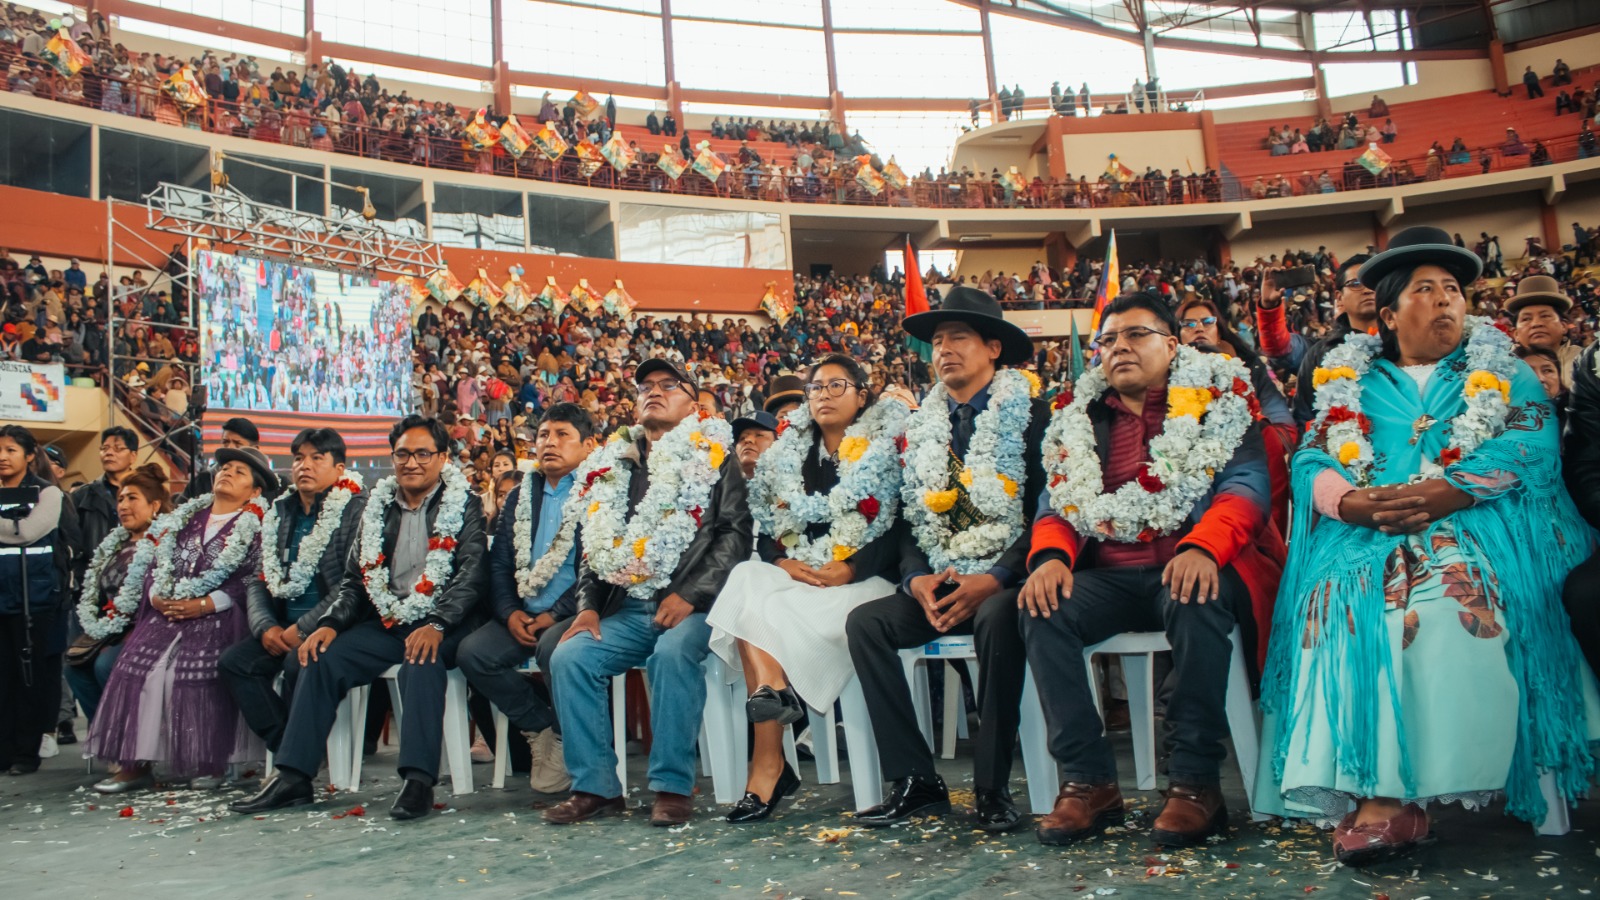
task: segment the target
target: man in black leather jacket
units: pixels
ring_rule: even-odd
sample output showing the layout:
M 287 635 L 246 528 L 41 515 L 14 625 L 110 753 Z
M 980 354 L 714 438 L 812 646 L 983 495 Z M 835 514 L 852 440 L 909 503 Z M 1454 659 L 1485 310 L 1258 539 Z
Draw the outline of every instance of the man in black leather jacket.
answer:
M 303 429 L 291 444 L 293 490 L 275 502 L 276 527 L 273 534 L 263 534 L 262 551 L 276 557 L 275 576 L 269 583 L 265 570 L 247 584 L 248 613 L 251 636 L 228 649 L 218 661 L 222 680 L 239 706 L 246 723 L 274 754 L 278 751 L 287 721 L 288 708 L 299 673 L 298 649 L 337 597 L 344 579 L 345 566 L 367 498 L 345 479 L 346 443 L 332 428 Z M 310 581 L 297 591 L 296 570 L 312 565 Z M 280 672 L 284 678 L 281 694 L 274 684 Z M 319 554 L 313 561 L 305 558 L 314 551 Z
M 389 435 L 396 475 L 375 485 L 348 555 L 339 594 L 298 649 L 302 671 L 276 761 L 278 773 L 257 796 L 232 804 L 234 811 L 250 814 L 313 801 L 311 780 L 320 766 L 338 705 L 350 688 L 371 682 L 393 665 L 399 665 L 398 685 L 403 708 L 399 771 L 405 783 L 390 813 L 395 819 L 413 819 L 429 815 L 440 759 L 446 674 L 461 639 L 483 621 L 480 611 L 486 579 L 485 521 L 481 506 L 460 473 L 448 472 L 450 437 L 439 420 L 411 414 L 395 426 Z M 365 529 L 380 522 L 382 537 L 371 560 L 363 551 Z M 451 551 L 447 574 L 441 573 L 426 560 L 437 548 Z M 438 522 L 442 510 L 463 503 L 460 524 Z M 368 574 L 379 567 L 387 571 L 387 583 L 368 589 Z M 429 598 L 420 617 L 409 611 L 418 592 Z M 378 602 L 394 602 L 399 608 L 381 612 Z
M 1567 423 L 1563 441 L 1563 471 L 1566 485 L 1580 513 L 1591 526 L 1600 527 L 1600 374 L 1596 373 L 1598 344 L 1593 344 L 1578 357 L 1573 367 Z M 1563 602 L 1569 616 L 1573 633 L 1591 669 L 1600 673 L 1600 554 L 1596 554 L 1569 573 L 1563 594 Z
M 746 499 L 746 484 L 736 455 L 729 445 L 694 536 L 678 558 L 668 585 L 646 599 L 637 599 L 598 576 L 586 560 L 578 580 L 577 617 L 546 632 L 541 644 L 563 631 L 548 665 L 574 793 L 567 800 L 544 813 L 546 823 L 575 823 L 626 806 L 616 769 L 607 693 L 611 678 L 643 664 L 650 685 L 653 740 L 649 768 L 650 786 L 656 793 L 651 819 L 652 825 L 679 825 L 689 820 L 696 772 L 695 752 L 706 694 L 702 663 L 709 651 L 706 616 L 733 567 L 750 557 L 753 525 Z M 666 359 L 650 359 L 635 369 L 641 436 L 629 477 L 630 513 L 649 488 L 648 461 L 651 447 L 687 417 L 696 414 L 697 387 L 691 378 Z

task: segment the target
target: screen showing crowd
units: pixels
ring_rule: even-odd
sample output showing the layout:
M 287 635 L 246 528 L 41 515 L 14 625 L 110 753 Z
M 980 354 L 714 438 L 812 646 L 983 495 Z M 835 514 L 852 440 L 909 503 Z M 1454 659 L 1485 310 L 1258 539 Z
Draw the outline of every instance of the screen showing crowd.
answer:
M 195 254 L 194 263 L 203 334 L 202 351 L 209 402 L 213 408 L 362 416 L 397 417 L 409 410 L 412 342 L 408 291 L 356 273 L 322 270 L 274 261 L 203 251 Z

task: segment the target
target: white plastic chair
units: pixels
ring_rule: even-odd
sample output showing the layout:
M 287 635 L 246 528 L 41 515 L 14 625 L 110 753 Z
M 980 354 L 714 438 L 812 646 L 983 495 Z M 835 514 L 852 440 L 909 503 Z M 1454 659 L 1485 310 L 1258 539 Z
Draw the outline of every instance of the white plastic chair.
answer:
M 459 796 L 472 793 L 474 789 L 470 753 L 470 729 L 467 699 L 467 679 L 459 669 L 448 669 L 443 718 L 443 743 L 454 795 Z M 351 775 L 351 784 L 359 784 L 363 755 L 364 730 L 369 687 L 363 686 L 351 690 L 353 723 L 350 732 L 353 736 Z M 399 665 L 394 665 L 384 672 L 382 677 L 389 681 L 394 730 L 399 731 L 403 711 L 398 681 Z
M 358 788 L 362 741 L 360 736 L 356 735 L 354 726 L 356 698 L 357 688 L 347 693 L 336 708 L 336 717 L 327 739 L 326 748 L 329 783 L 338 790 L 353 791 Z M 274 754 L 267 750 L 264 761 L 264 768 L 269 775 L 274 768 Z M 283 676 L 279 675 L 275 681 L 275 688 L 281 692 Z
M 1153 654 L 1170 650 L 1170 645 L 1164 632 L 1129 632 L 1084 648 L 1084 659 L 1096 708 L 1100 707 L 1099 691 L 1091 658 L 1099 653 L 1119 656 L 1127 690 L 1137 784 L 1138 790 L 1153 790 L 1156 784 L 1155 761 Z M 1256 813 L 1253 801 L 1258 760 L 1259 723 L 1245 668 L 1245 652 L 1240 629 L 1236 626 L 1231 633 L 1232 652 L 1228 675 L 1225 707 L 1236 758 L 1252 813 L 1258 819 L 1266 818 Z
M 718 663 L 733 681 L 723 685 L 728 695 L 729 717 L 728 729 L 733 739 L 734 774 L 739 785 L 743 785 L 748 777 L 749 751 L 749 735 L 744 705 L 750 691 L 741 671 L 730 670 L 719 658 Z M 824 712 L 808 706 L 807 713 L 812 739 L 812 748 L 818 784 L 834 784 L 840 781 L 838 754 L 837 723 L 832 703 Z M 792 730 L 786 727 L 784 731 L 784 755 L 790 766 L 798 773 L 800 766 Z
M 1024 688 L 1020 706 L 1019 744 L 1028 786 L 1030 809 L 1037 815 L 1052 811 L 1059 787 L 1059 769 L 1049 750 L 1041 702 L 1030 670 L 1025 670 Z M 979 678 L 975 637 L 969 635 L 951 635 L 936 639 L 920 647 L 900 651 L 908 683 L 911 687 L 914 707 L 925 738 L 933 749 L 931 703 L 926 677 L 916 670 L 931 661 L 962 659 L 967 661 L 976 687 Z M 965 709 L 958 678 L 947 668 L 945 699 L 944 735 L 948 758 L 953 758 L 953 747 L 957 729 L 965 719 Z M 877 792 L 881 799 L 881 772 Z M 852 753 L 851 758 L 854 773 L 855 757 Z

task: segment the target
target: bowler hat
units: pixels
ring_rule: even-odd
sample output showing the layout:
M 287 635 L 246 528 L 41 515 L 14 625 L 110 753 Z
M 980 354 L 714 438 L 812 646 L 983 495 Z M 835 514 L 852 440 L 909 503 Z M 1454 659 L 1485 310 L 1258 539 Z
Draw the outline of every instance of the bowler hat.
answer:
M 1359 280 L 1365 286 L 1375 289 L 1383 277 L 1399 269 L 1427 264 L 1440 266 L 1450 272 L 1463 288 L 1477 279 L 1482 270 L 1482 260 L 1472 251 L 1455 245 L 1450 235 L 1442 229 L 1430 226 L 1415 226 L 1403 230 L 1392 237 L 1386 250 L 1376 255 L 1362 265 L 1359 271 Z
M 791 401 L 804 401 L 803 381 L 799 376 L 792 374 L 775 376 L 772 380 L 770 386 L 771 392 L 764 404 L 764 411 L 770 413 L 777 407 Z
M 267 456 L 260 450 L 254 447 L 235 448 L 225 447 L 216 451 L 215 458 L 219 466 L 229 462 L 242 462 L 250 468 L 257 484 L 269 499 L 277 495 L 281 484 Z
M 1571 299 L 1561 291 L 1560 283 L 1550 276 L 1536 275 L 1523 278 L 1517 286 L 1515 295 L 1505 305 L 1505 309 L 1515 317 L 1523 307 L 1534 305 L 1547 305 L 1555 308 L 1556 312 L 1563 315 L 1570 310 L 1572 303 Z
M 1003 344 L 998 364 L 1013 365 L 1027 360 L 1033 353 L 1033 342 L 1021 328 L 1005 320 L 999 303 L 993 296 L 983 291 L 967 287 L 955 287 L 945 298 L 939 309 L 915 314 L 904 319 L 901 327 L 911 336 L 930 343 L 939 325 L 949 322 L 960 322 L 970 326 L 986 339 L 998 340 Z

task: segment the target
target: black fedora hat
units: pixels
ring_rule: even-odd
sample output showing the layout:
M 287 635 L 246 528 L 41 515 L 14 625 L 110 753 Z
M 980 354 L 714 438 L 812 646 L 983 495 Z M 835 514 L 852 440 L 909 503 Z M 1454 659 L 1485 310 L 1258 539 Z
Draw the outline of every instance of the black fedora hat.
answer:
M 1363 264 L 1359 271 L 1359 280 L 1365 286 L 1375 289 L 1383 277 L 1398 269 L 1425 264 L 1437 265 L 1449 271 L 1463 289 L 1478 278 L 1482 270 L 1482 262 L 1474 252 L 1455 245 L 1450 235 L 1442 229 L 1430 226 L 1414 226 L 1403 230 L 1392 237 L 1385 251 L 1376 255 Z
M 930 344 L 938 326 L 947 322 L 961 322 L 970 326 L 985 338 L 999 340 L 1003 345 L 998 363 L 1002 365 L 1014 365 L 1028 359 L 1033 353 L 1033 342 L 1021 328 L 1005 320 L 999 302 L 989 293 L 968 287 L 956 287 L 946 295 L 939 309 L 915 314 L 904 319 L 902 325 L 905 332 Z

